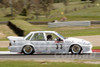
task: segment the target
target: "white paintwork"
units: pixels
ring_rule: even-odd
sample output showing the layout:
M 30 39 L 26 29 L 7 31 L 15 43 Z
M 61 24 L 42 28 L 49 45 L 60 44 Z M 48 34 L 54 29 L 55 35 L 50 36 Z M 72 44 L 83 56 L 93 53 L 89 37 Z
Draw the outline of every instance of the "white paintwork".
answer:
M 69 37 L 65 39 L 66 38 L 64 38 L 56 32 L 54 31 L 33 31 L 35 32 L 30 32 L 27 36 L 23 37 L 19 37 L 9 36 L 8 38 L 11 44 L 11 46 L 9 46 L 9 50 L 12 52 L 22 52 L 22 48 L 26 45 L 30 45 L 34 47 L 35 53 L 68 53 L 69 51 L 70 46 L 74 44 L 77 44 L 81 46 L 83 50 L 81 51 L 84 53 L 92 53 L 92 44 L 89 42 L 85 40 L 76 38 Z M 63 40 L 63 41 L 59 43 L 55 42 L 58 41 L 56 39 L 52 41 L 47 41 L 47 38 L 46 33 L 52 33 L 56 35 L 61 39 Z M 34 41 L 31 40 L 35 33 L 43 33 L 44 37 L 44 41 L 38 41 L 34 40 L 36 41 L 32 40 Z M 26 40 L 31 34 L 33 35 L 29 38 L 29 40 Z M 58 50 L 57 48 L 58 46 Z

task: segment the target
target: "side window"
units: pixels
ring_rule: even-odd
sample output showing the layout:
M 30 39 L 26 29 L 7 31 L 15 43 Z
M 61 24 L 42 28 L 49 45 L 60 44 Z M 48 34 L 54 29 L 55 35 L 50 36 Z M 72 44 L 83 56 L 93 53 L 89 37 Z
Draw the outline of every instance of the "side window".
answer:
M 44 35 L 43 33 L 35 33 L 31 40 L 32 41 L 44 41 L 45 40 Z
M 57 37 L 58 39 L 58 36 L 52 33 L 46 33 L 47 39 L 49 41 L 54 41 Z
M 26 39 L 26 40 L 30 40 L 30 39 L 32 35 L 33 34 L 29 35 Z

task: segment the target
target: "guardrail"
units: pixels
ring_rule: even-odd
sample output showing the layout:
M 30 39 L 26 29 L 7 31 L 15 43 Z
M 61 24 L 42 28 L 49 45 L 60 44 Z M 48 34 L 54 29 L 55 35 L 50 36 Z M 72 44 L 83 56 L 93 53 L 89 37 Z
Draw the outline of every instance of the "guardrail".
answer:
M 91 21 L 91 24 L 100 24 L 100 21 Z
M 34 22 L 30 21 L 32 22 L 28 22 L 34 25 L 48 25 L 48 23 L 51 23 L 49 22 Z M 100 24 L 100 21 L 90 21 L 92 25 L 93 24 Z M 0 24 L 8 24 L 8 21 L 0 21 Z M 52 23 L 54 23 L 54 22 L 50 22 Z
M 58 22 L 50 23 L 52 22 L 48 23 L 48 27 L 58 27 L 71 26 L 91 26 L 91 21 L 69 21 L 65 22 Z

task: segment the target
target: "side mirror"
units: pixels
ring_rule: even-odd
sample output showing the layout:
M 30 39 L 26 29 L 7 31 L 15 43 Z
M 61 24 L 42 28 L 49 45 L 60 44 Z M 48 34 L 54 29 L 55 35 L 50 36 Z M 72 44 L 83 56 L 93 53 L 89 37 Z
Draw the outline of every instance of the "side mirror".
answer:
M 57 41 L 64 41 L 60 38 L 57 38 Z

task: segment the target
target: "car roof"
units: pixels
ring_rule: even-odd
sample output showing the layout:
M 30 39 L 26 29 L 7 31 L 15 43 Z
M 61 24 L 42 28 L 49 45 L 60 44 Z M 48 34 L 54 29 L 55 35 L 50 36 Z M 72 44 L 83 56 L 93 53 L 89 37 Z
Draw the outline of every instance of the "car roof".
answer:
M 29 32 L 32 33 L 57 33 L 54 31 L 31 31 L 33 32 Z

